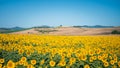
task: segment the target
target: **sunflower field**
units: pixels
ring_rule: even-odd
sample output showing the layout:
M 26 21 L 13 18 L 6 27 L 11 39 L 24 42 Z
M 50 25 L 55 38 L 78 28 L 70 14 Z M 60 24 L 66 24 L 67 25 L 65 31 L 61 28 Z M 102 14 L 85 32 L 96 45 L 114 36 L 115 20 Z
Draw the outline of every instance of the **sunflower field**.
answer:
M 41 35 L 23 34 L 0 34 L 0 68 L 120 68 L 120 36 L 110 35 L 112 36 L 59 36 L 45 35 Z

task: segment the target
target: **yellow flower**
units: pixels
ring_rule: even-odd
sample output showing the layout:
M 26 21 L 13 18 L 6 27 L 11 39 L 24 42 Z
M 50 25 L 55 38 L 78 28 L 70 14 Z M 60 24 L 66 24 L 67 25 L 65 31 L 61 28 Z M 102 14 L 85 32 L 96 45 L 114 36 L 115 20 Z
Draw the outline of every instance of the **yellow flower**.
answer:
M 69 64 L 72 65 L 74 62 L 75 64 L 76 59 L 77 58 L 70 58 Z
M 93 60 L 96 60 L 98 58 L 95 56 L 93 56 Z
M 110 63 L 112 65 L 114 65 L 114 60 L 111 60 Z
M 9 60 L 7 64 L 7 68 L 15 68 L 15 63 L 11 60 Z
M 108 62 L 104 62 L 104 66 L 107 67 L 109 66 L 109 63 Z
M 30 64 L 26 66 L 28 67 L 26 68 L 36 68 L 32 65 Z
M 20 49 L 18 50 L 19 54 L 21 54 L 25 51 L 22 49 Z
M 51 61 L 49 62 L 50 66 L 54 67 L 56 63 L 53 61 Z
M 2 64 L 0 64 L 0 68 L 2 68 Z
M 48 68 L 46 65 L 45 68 Z
M 81 60 L 86 61 L 87 58 L 86 55 L 82 55 Z
M 0 63 L 4 63 L 4 59 L 0 59 Z
M 70 67 L 73 63 L 74 62 L 69 62 Z
M 78 54 L 78 60 L 81 60 L 82 58 L 82 54 Z
M 63 60 L 61 61 L 60 61 L 59 65 L 61 66 L 65 66 L 66 64 L 67 63 Z
M 3 66 L 3 68 L 9 68 L 7 66 Z
M 73 65 L 76 61 L 77 60 L 81 61 L 81 60 L 86 62 L 86 60 L 88 61 L 92 64 L 93 61 L 95 60 L 99 60 L 104 63 L 104 67 L 109 67 L 110 64 L 110 67 L 115 66 L 113 65 L 119 66 L 118 68 L 120 68 L 120 59 L 119 61 L 120 49 L 120 36 L 94 36 L 96 37 L 90 36 L 55 36 L 41 35 L 43 36 L 37 35 L 27 34 L 23 35 L 5 34 L 0 34 L 0 49 L 5 51 L 9 53 L 9 51 L 18 51 L 19 54 L 24 54 L 25 52 L 27 56 L 25 58 L 23 55 L 19 61 L 15 63 L 15 66 L 19 65 L 26 66 L 30 68 L 32 68 L 36 65 L 37 61 L 37 60 L 33 61 L 31 60 L 29 65 L 26 58 L 32 54 L 32 53 L 37 52 L 38 52 L 38 54 L 46 55 L 49 52 L 51 56 L 47 59 L 53 59 L 54 56 L 55 58 L 58 53 L 60 57 L 61 55 L 61 61 L 59 61 L 59 63 L 54 61 L 52 64 L 54 66 L 58 65 L 62 67 L 63 65 L 64 67 Z M 7 63 L 3 57 L 2 60 L 0 58 L 0 64 L 4 65 L 1 67 L 7 67 L 8 64 L 5 63 Z M 43 60 L 39 62 L 39 63 L 41 67 L 45 64 L 45 60 Z M 50 61 L 47 66 L 49 67 L 50 65 Z M 68 62 L 67 60 L 66 62 L 66 58 L 69 58 Z M 86 56 L 90 56 L 89 60 L 87 60 L 89 58 Z M 108 62 L 108 59 L 112 60 Z M 6 41 L 8 42 L 6 45 Z M 100 68 L 102 66 L 101 64 Z M 72 57 L 75 56 L 74 58 Z
M 71 67 L 67 65 L 66 68 L 70 68 Z
M 36 64 L 36 60 L 31 60 L 31 64 L 34 65 Z
M 92 56 L 94 55 L 94 51 L 89 51 L 89 55 Z
M 118 58 L 114 59 L 114 62 L 117 63 L 118 59 L 116 59 Z
M 22 57 L 21 60 L 22 61 L 26 62 L 25 61 L 27 60 L 26 57 Z
M 40 63 L 40 65 L 43 65 L 45 61 L 44 58 Z
M 23 65 L 24 63 L 24 62 L 20 60 L 19 63 L 19 65 Z
M 102 60 L 102 56 L 99 55 L 97 58 L 99 59 L 97 60 Z
M 120 61 L 118 61 L 118 65 L 120 68 Z
M 70 58 L 70 62 L 75 62 L 76 60 L 76 58 Z
M 16 67 L 19 63 L 20 62 L 15 62 Z
M 87 64 L 83 67 L 85 68 L 89 68 L 91 67 Z
M 28 51 L 26 52 L 27 56 L 30 56 L 32 54 L 30 53 L 32 52 Z
M 89 61 L 92 62 L 93 62 L 93 57 L 90 57 Z
M 117 68 L 117 66 L 115 65 L 113 65 L 112 68 Z
M 96 51 L 97 54 L 100 54 L 101 53 L 101 49 L 99 48 L 97 48 Z
M 24 62 L 24 64 L 22 65 L 27 66 L 28 64 L 28 62 Z
M 71 57 L 71 53 L 67 53 L 67 57 Z
M 110 56 L 109 57 L 112 61 L 112 56 Z

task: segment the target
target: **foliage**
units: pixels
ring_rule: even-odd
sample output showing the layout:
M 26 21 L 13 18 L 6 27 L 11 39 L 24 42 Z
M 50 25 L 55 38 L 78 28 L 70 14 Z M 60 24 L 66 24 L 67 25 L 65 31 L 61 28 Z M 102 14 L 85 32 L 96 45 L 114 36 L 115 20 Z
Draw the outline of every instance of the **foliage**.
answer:
M 120 32 L 116 30 L 114 30 L 110 33 L 113 34 L 120 34 Z
M 44 29 L 38 30 L 40 29 L 35 29 L 35 30 L 40 32 L 44 34 L 45 33 L 47 33 L 56 31 L 58 30 L 56 30 Z
M 44 25 L 42 26 L 36 26 L 32 28 L 51 28 L 51 26 Z

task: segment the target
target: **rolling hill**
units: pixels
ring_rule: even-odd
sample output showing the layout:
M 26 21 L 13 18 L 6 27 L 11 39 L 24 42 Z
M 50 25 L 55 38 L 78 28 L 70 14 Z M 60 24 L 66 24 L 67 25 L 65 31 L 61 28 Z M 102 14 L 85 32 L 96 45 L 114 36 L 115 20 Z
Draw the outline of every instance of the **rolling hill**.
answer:
M 111 35 L 111 32 L 114 30 L 120 31 L 120 27 L 116 27 L 106 28 L 85 28 L 71 27 L 59 27 L 57 28 L 34 28 L 22 31 L 16 32 L 11 33 L 14 34 L 41 34 L 54 35 Z

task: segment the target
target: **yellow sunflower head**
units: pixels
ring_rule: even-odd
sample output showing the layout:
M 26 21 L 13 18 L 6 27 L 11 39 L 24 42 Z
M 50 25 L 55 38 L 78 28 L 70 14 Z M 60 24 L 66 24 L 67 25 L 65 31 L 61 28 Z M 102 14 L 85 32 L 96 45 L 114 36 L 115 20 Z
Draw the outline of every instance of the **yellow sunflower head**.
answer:
M 31 64 L 34 65 L 36 64 L 36 60 L 31 60 Z
M 27 60 L 26 57 L 22 57 L 21 60 L 22 61 L 26 61 Z
M 43 65 L 45 61 L 44 58 L 40 63 L 40 65 Z
M 4 63 L 4 59 L 0 59 L 0 63 Z
M 15 63 L 11 60 L 9 60 L 7 64 L 7 68 L 15 68 Z
M 50 66 L 54 67 L 56 63 L 54 62 L 56 61 L 51 61 L 49 62 Z
M 91 67 L 87 64 L 83 67 L 85 68 L 89 68 Z

